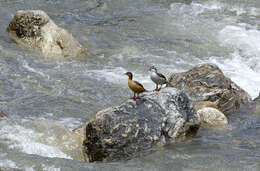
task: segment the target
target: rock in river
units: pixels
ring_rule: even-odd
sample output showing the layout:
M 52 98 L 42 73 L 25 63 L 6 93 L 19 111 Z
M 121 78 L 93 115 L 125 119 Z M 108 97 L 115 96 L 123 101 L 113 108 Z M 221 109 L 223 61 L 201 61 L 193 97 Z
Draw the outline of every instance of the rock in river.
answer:
M 218 108 L 213 102 L 207 101 L 199 101 L 194 103 L 194 108 L 197 112 L 197 113 L 200 117 L 201 124 L 202 126 L 217 127 L 222 126 L 228 124 L 228 121 L 226 117 L 222 112 L 218 110 Z
M 199 117 L 196 113 L 190 100 L 186 95 L 186 94 L 174 88 L 166 88 L 158 92 L 147 92 L 136 101 L 130 99 L 118 106 L 108 108 L 97 113 L 94 118 L 87 123 L 85 127 L 85 139 L 83 143 L 83 150 L 85 154 L 85 160 L 90 162 L 97 161 L 112 161 L 130 158 L 134 156 L 154 149 L 153 147 L 162 145 L 184 139 L 185 137 L 196 134 L 197 130 L 199 127 Z
M 248 104 L 251 100 L 249 94 L 228 78 L 224 76 L 222 72 L 216 65 L 208 63 L 209 64 L 202 64 L 195 67 L 186 72 L 179 73 L 175 73 L 171 76 L 169 80 L 168 87 L 174 87 L 185 91 L 190 98 L 194 101 L 209 101 L 214 102 L 217 106 L 219 110 L 226 114 L 234 113 L 242 104 Z
M 34 50 L 38 50 L 45 54 L 52 56 L 77 56 L 83 51 L 82 47 L 76 39 L 69 33 L 64 29 L 57 26 L 49 17 L 44 11 L 38 10 L 28 10 L 24 11 L 20 10 L 22 11 L 17 11 L 13 19 L 8 26 L 7 31 L 12 39 L 17 43 L 23 46 Z
M 217 109 L 215 108 L 210 107 L 207 107 L 200 109 L 196 112 L 199 114 L 201 123 L 204 126 L 215 127 L 219 127 L 228 124 L 228 121 L 225 115 Z

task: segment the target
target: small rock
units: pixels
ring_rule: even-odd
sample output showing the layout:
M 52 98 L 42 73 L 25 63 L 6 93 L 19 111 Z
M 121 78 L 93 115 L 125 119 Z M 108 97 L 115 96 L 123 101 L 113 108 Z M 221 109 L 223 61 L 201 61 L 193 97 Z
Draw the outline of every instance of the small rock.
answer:
M 205 107 L 203 108 L 198 110 L 197 112 L 200 117 L 201 123 L 204 126 L 212 126 L 216 127 L 221 126 L 228 124 L 228 121 L 225 115 L 217 109 L 215 108 L 209 107 Z
M 22 11 L 17 11 L 13 19 L 8 26 L 7 31 L 12 39 L 17 43 L 25 47 L 38 50 L 43 53 L 48 55 L 61 56 L 76 56 L 83 52 L 82 46 L 79 43 L 73 36 L 64 29 L 57 26 L 49 17 L 44 11 L 38 10 L 25 10 L 27 11 L 20 10 Z

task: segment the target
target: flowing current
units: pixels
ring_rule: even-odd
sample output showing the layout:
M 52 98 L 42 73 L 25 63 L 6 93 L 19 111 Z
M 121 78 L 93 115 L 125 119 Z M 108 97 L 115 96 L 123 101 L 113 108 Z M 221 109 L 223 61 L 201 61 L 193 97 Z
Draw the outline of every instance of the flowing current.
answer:
M 154 89 L 154 84 L 150 81 L 146 68 L 151 65 L 155 65 L 168 77 L 175 72 L 183 72 L 198 64 L 209 62 L 217 64 L 225 74 L 241 87 L 249 93 L 252 98 L 258 96 L 260 89 L 260 0 L 124 0 L 0 0 L 0 109 L 9 116 L 0 120 L 0 167 L 17 168 L 30 171 L 37 170 L 69 171 L 74 170 L 201 170 L 260 170 L 260 117 L 246 112 L 229 116 L 229 125 L 221 130 L 217 130 L 201 128 L 196 137 L 180 143 L 169 145 L 153 153 L 130 160 L 110 163 L 85 163 L 73 159 L 75 155 L 70 150 L 69 140 L 61 140 L 59 136 L 88 121 L 99 110 L 121 103 L 132 95 L 127 86 L 127 78 L 121 75 L 127 71 L 134 72 L 134 79 L 139 81 L 149 90 Z M 29 9 L 42 9 L 60 26 L 68 30 L 86 49 L 87 58 L 83 57 L 60 59 L 51 59 L 47 57 L 33 52 L 17 45 L 8 36 L 6 28 L 17 10 L 26 10 Z

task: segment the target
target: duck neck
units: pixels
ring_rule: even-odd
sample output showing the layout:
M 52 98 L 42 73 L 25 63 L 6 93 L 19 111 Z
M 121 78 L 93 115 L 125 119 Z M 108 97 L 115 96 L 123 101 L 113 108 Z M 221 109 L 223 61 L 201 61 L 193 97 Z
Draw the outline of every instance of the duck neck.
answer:
M 157 69 L 154 68 L 153 71 L 155 73 L 157 73 Z
M 152 77 L 157 77 L 157 73 L 154 71 L 149 75 Z

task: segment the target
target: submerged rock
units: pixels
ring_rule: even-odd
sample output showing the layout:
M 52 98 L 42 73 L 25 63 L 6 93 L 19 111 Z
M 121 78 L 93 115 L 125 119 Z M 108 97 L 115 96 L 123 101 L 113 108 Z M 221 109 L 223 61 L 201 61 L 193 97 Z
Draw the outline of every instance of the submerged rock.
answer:
M 260 92 L 258 96 L 259 97 L 257 97 L 253 100 L 256 102 L 260 102 Z
M 228 78 L 224 76 L 222 72 L 216 65 L 208 63 L 209 64 L 204 64 L 196 66 L 188 71 L 181 73 L 175 73 L 171 76 L 169 80 L 168 87 L 174 87 L 182 90 L 194 101 L 209 101 L 214 102 L 217 106 L 219 110 L 226 114 L 234 113 L 242 104 L 250 103 L 251 99 L 248 93 L 242 89 L 232 81 Z
M 239 115 L 241 116 L 239 117 L 243 119 L 242 120 L 240 119 L 238 122 L 236 127 L 239 129 L 243 129 L 244 131 L 245 127 L 247 130 L 248 128 L 253 130 L 254 128 L 256 132 L 259 133 L 260 123 L 260 100 L 255 100 L 251 102 L 247 104 L 242 106 L 239 110 L 237 110 L 235 114 L 238 115 Z M 250 117 L 247 116 L 250 115 Z M 243 125 L 240 124 L 243 123 Z
M 34 120 L 31 124 L 31 128 L 33 128 L 36 132 L 41 134 L 41 136 L 40 137 L 35 139 L 35 141 L 51 146 L 58 148 L 60 151 L 67 155 L 67 157 L 77 160 L 84 161 L 84 156 L 82 150 L 82 143 L 84 139 L 84 131 L 82 127 L 78 127 L 78 128 L 72 131 L 68 131 L 65 127 L 58 122 L 56 121 L 43 118 L 41 118 Z
M 203 108 L 198 110 L 197 112 L 200 117 L 201 125 L 205 126 L 216 127 L 222 126 L 228 124 L 228 121 L 225 115 L 217 109 L 215 108 L 209 107 L 205 107 Z
M 188 98 L 185 93 L 179 91 L 173 88 L 167 88 L 157 92 L 150 92 L 143 94 L 145 95 L 136 101 L 130 99 L 118 106 L 108 108 L 97 113 L 93 119 L 86 123 L 86 136 L 83 145 L 83 150 L 85 154 L 85 160 L 89 162 L 98 161 L 111 161 L 129 158 L 153 149 L 153 147 L 162 145 L 180 140 L 182 140 L 188 136 L 196 134 L 197 130 L 199 127 L 199 117 L 196 113 L 191 102 Z
M 13 19 L 8 26 L 7 31 L 12 39 L 17 43 L 21 45 L 34 50 L 38 50 L 45 54 L 49 55 L 60 56 L 77 56 L 83 51 L 82 47 L 76 39 L 69 33 L 64 29 L 57 26 L 49 17 L 44 11 L 38 10 L 28 10 L 24 11 L 20 10 L 22 11 L 17 11 Z
M 249 104 L 252 106 L 251 108 L 253 114 L 254 113 L 258 115 L 260 115 L 260 92 L 259 95 L 257 98 L 255 98 L 253 102 Z
M 3 117 L 7 116 L 6 113 L 5 113 L 2 111 L 0 111 L 0 118 Z

